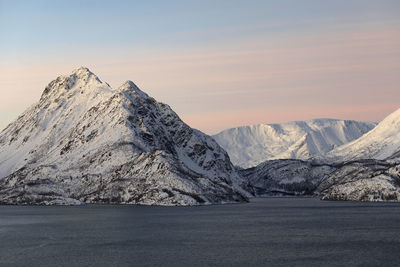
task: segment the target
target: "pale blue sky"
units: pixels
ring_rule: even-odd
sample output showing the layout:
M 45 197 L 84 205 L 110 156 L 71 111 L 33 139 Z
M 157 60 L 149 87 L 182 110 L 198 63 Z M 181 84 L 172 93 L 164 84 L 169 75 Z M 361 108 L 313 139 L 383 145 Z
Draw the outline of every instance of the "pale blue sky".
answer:
M 107 47 L 125 45 L 162 45 L 182 47 L 203 44 L 210 45 L 216 42 L 224 42 L 230 39 L 246 38 L 258 33 L 267 34 L 282 34 L 301 30 L 314 31 L 324 31 L 325 27 L 339 23 L 354 22 L 366 23 L 380 21 L 399 20 L 400 8 L 400 1 L 337 0 L 333 1 L 310 0 L 250 1 L 135 1 L 88 1 L 48 1 L 39 0 L 33 1 L 1 0 L 0 4 L 1 56 L 6 58 L 19 53 L 47 53 L 47 50 L 72 52 L 76 45 L 89 50 L 92 46 Z
M 0 1 L 0 128 L 2 128 L 39 97 L 40 93 L 50 80 L 61 74 L 65 74 L 84 64 L 115 88 L 127 79 L 133 80 L 154 97 L 171 105 L 187 123 L 210 133 L 236 125 L 274 122 L 322 117 L 339 117 L 364 120 L 378 120 L 400 104 L 399 82 L 400 72 L 400 31 L 400 1 L 369 0 L 323 1 L 319 0 L 265 1 L 58 1 Z M 343 100 L 343 92 L 350 93 L 349 100 Z

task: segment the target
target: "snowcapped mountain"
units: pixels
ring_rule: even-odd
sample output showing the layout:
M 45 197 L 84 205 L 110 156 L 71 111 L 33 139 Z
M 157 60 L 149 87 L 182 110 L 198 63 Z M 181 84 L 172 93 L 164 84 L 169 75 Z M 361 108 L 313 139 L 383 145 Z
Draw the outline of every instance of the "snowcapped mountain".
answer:
M 239 170 L 242 175 L 253 189 L 256 196 L 265 195 L 287 194 L 296 195 L 315 195 L 327 200 L 372 201 L 400 201 L 400 109 L 387 117 L 374 128 L 372 124 L 347 121 L 336 121 L 328 120 L 329 124 L 325 124 L 326 127 L 312 127 L 301 140 L 308 140 L 301 145 L 292 145 L 288 141 L 287 135 L 292 131 L 292 136 L 298 136 L 298 122 L 290 123 L 291 128 L 286 126 L 279 128 L 275 125 L 267 128 L 271 136 L 275 137 L 270 145 L 274 148 L 284 142 L 288 143 L 286 152 L 277 157 L 288 157 L 288 153 L 293 157 L 308 157 L 312 155 L 316 158 L 320 157 L 323 161 L 290 159 L 274 160 L 266 161 L 252 168 Z M 251 126 L 228 130 L 233 142 L 237 140 L 245 140 L 238 143 L 247 145 L 253 150 L 252 144 L 262 143 L 262 137 L 267 135 L 262 126 L 251 128 Z M 245 154 L 250 160 L 252 151 L 243 146 L 243 152 L 238 149 L 233 151 L 240 155 Z M 216 140 L 230 152 L 229 135 L 224 135 L 223 141 L 228 141 L 228 147 L 216 137 Z M 340 142 L 344 143 L 330 151 L 326 144 L 340 145 Z M 339 142 L 331 142 L 337 140 L 331 136 L 339 136 Z M 353 139 L 355 140 L 346 144 L 345 140 Z M 282 128 L 280 135 L 275 133 Z M 251 136 L 250 141 L 244 137 Z M 374 129 L 368 131 L 369 127 Z M 303 149 L 292 149 L 300 147 Z
M 383 120 L 372 130 L 361 137 L 349 143 L 330 151 L 327 156 L 331 159 L 339 161 L 359 159 L 400 159 L 400 109 L 398 109 Z
M 139 89 L 133 82 L 128 81 L 115 91 L 86 68 L 79 68 L 70 75 L 58 77 L 47 86 L 38 102 L 32 106 L 0 133 L 0 189 L 0 202 L 8 204 L 76 204 L 84 202 L 89 203 L 129 203 L 171 205 L 188 205 L 244 201 L 249 194 L 246 190 L 246 186 L 230 161 L 225 151 L 210 137 L 186 125 L 168 105 L 158 102 Z
M 279 124 L 263 124 L 239 127 L 225 130 L 213 136 L 213 137 L 228 153 L 231 159 L 234 164 L 243 168 L 253 167 L 267 160 L 278 159 L 300 159 L 321 158 L 328 152 L 336 147 L 340 146 L 358 138 L 375 127 L 375 123 L 353 121 L 349 120 L 323 119 L 316 119 L 307 121 L 298 121 Z

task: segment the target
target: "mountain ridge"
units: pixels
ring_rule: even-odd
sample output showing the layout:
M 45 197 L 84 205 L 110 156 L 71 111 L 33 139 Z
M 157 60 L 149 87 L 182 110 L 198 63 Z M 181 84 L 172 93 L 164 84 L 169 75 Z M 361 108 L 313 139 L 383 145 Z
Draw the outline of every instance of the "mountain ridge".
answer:
M 400 158 L 400 109 L 398 109 L 385 118 L 373 129 L 360 138 L 333 150 L 328 153 L 328 159 L 333 160 L 342 160 L 369 159 L 376 159 L 381 160 L 390 159 L 394 160 Z

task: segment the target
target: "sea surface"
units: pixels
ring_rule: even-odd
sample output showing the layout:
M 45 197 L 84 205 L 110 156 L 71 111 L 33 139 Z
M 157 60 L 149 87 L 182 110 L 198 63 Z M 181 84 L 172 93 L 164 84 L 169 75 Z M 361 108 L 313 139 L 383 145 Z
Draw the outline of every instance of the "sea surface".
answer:
M 331 202 L 310 198 L 254 198 L 250 203 L 191 207 L 123 206 L 99 205 L 73 206 L 0 206 L 0 266 L 400 266 L 400 203 L 377 203 Z

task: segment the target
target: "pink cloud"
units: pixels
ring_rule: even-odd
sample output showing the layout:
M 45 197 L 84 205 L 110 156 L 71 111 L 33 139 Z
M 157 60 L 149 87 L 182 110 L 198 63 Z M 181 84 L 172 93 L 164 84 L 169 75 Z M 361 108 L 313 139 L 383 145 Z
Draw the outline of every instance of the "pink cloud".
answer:
M 61 74 L 66 74 L 80 65 L 86 65 L 102 79 L 108 82 L 115 88 L 128 79 L 134 80 L 144 90 L 157 99 L 170 104 L 190 124 L 202 130 L 211 132 L 238 125 L 306 119 L 318 117 L 333 117 L 366 120 L 378 120 L 400 106 L 400 28 L 396 27 L 387 28 L 375 27 L 370 29 L 338 31 L 270 40 L 257 37 L 237 44 L 226 44 L 219 46 L 178 51 L 144 49 L 142 54 L 138 51 L 124 50 L 124 52 L 96 51 L 91 55 L 65 60 L 44 59 L 40 61 L 0 62 L 0 106 L 2 110 L 8 110 L 17 106 L 21 107 L 21 111 L 37 99 L 48 82 Z

